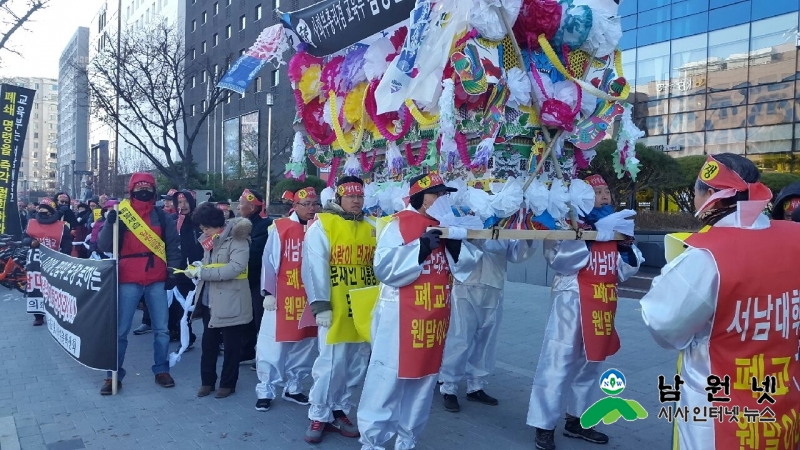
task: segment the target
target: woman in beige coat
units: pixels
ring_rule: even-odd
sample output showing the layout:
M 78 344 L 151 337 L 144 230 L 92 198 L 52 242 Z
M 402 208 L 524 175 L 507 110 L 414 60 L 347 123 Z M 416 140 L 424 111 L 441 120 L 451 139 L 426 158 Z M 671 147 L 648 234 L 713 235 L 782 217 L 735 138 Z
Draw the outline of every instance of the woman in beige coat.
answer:
M 197 394 L 198 398 L 208 396 L 215 388 L 217 378 L 216 367 L 220 344 L 224 344 L 224 354 L 219 386 L 215 398 L 224 398 L 234 393 L 238 378 L 241 347 L 245 325 L 252 321 L 253 313 L 247 272 L 252 224 L 247 219 L 237 218 L 227 222 L 223 212 L 209 203 L 203 203 L 194 212 L 192 219 L 204 234 L 198 239 L 205 249 L 202 266 L 190 266 L 186 274 L 200 280 L 196 289 L 194 318 L 202 318 L 204 326 L 202 339 L 201 376 L 202 385 Z

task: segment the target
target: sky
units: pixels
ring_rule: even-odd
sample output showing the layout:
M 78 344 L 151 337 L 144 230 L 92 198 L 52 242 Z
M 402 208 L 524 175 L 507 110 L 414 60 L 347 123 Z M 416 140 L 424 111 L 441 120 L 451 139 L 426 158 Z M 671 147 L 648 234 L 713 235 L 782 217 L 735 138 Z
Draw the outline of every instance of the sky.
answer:
M 20 29 L 11 37 L 9 46 L 20 53 L 21 57 L 6 51 L 0 51 L 0 76 L 16 76 L 57 78 L 59 58 L 70 39 L 80 26 L 89 27 L 92 18 L 104 0 L 51 0 L 48 8 L 35 12 L 25 29 Z M 22 0 L 12 0 L 12 4 L 24 7 L 26 2 Z

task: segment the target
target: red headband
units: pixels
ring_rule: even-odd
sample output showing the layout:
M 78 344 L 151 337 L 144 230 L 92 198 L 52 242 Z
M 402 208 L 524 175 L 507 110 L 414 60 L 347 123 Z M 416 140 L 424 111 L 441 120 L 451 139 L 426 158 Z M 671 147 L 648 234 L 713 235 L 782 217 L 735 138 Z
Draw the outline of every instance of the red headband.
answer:
M 55 208 L 55 204 L 52 199 L 48 198 L 42 198 L 44 199 L 40 199 L 40 206 L 44 205 L 52 208 Z
M 707 185 L 717 190 L 705 203 L 698 211 L 698 213 L 703 211 L 717 200 L 733 197 L 738 193 L 748 191 L 750 201 L 769 201 L 772 197 L 772 192 L 764 185 L 760 182 L 752 183 L 748 183 L 743 180 L 740 175 L 723 164 L 719 163 L 713 156 L 709 155 L 699 174 L 698 179 Z
M 294 203 L 298 203 L 303 201 L 307 199 L 310 200 L 317 200 L 317 193 L 313 187 L 307 187 L 297 191 L 294 195 L 292 199 Z
M 792 212 L 799 207 L 800 207 L 800 198 L 796 197 L 790 200 L 785 202 L 784 205 L 784 211 L 787 212 Z
M 226 204 L 217 204 L 217 209 L 219 209 L 223 211 L 228 211 L 230 208 L 230 206 Z
M 350 182 L 338 186 L 337 190 L 337 194 L 341 197 L 355 195 L 362 195 L 363 197 L 364 192 L 363 187 L 361 184 L 354 182 Z
M 608 186 L 606 182 L 601 175 L 597 174 L 595 174 L 585 178 L 585 180 L 589 185 L 593 187 Z
M 263 206 L 263 201 L 258 200 L 256 196 L 248 189 L 245 189 L 242 194 L 240 198 L 243 198 L 248 201 L 258 206 Z
M 409 196 L 412 196 L 425 190 L 440 185 L 444 185 L 444 182 L 440 175 L 434 173 L 430 173 L 424 177 L 414 183 L 410 188 L 409 192 Z
M 175 189 L 170 189 L 167 194 L 167 196 L 172 197 L 177 193 L 177 190 Z

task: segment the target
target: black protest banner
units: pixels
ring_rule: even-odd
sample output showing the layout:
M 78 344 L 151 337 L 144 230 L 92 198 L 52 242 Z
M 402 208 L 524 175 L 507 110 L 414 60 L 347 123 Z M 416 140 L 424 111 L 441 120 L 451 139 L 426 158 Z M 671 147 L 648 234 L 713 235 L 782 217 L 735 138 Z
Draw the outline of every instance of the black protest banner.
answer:
M 325 0 L 301 10 L 280 14 L 284 23 L 300 41 L 308 44 L 307 50 L 311 55 L 324 56 L 338 52 L 358 42 L 408 19 L 415 5 L 415 0 Z M 299 43 L 290 42 L 295 45 Z
M 88 367 L 100 370 L 117 371 L 117 277 L 116 260 L 94 260 L 74 258 L 41 246 L 35 251 L 40 252 L 41 288 L 48 328 L 52 336 L 74 359 Z
M 34 99 L 35 91 L 17 86 L 6 84 L 0 84 L 0 101 L 3 105 L 0 109 L 0 179 L 0 234 L 22 236 L 22 230 L 17 203 L 17 181 L 25 139 Z
M 40 268 L 40 259 L 41 253 L 35 249 L 30 249 L 27 254 L 26 271 L 27 280 L 26 285 L 26 301 L 28 314 L 45 314 L 44 299 L 41 291 L 42 279 Z

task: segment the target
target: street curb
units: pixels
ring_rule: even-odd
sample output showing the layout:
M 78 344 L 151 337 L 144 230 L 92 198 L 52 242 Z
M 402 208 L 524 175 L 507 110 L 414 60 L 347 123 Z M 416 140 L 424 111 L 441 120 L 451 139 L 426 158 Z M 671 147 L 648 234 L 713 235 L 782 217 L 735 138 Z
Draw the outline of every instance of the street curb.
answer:
M 20 446 L 15 423 L 13 416 L 8 416 L 4 417 L 0 417 L 0 449 L 5 450 L 20 450 Z

